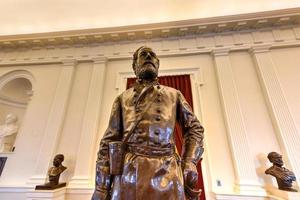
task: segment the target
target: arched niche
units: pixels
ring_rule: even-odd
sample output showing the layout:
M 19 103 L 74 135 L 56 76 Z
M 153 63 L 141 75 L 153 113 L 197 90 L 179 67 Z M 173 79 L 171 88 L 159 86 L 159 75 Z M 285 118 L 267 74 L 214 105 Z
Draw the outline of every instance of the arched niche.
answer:
M 26 112 L 28 103 L 33 95 L 33 84 L 34 80 L 32 75 L 29 72 L 21 70 L 16 70 L 8 73 L 0 77 L 0 152 L 10 152 L 14 151 L 15 147 L 15 141 L 23 121 L 24 116 Z

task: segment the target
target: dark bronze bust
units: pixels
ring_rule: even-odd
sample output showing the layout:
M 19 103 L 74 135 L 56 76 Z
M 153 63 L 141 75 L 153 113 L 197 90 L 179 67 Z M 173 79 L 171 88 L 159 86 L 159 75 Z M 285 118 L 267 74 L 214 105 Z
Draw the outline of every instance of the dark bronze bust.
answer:
M 137 78 L 135 85 L 118 96 L 114 101 L 108 126 L 100 143 L 96 166 L 96 185 L 92 200 L 117 200 L 121 199 L 132 200 L 140 199 L 147 200 L 157 199 L 170 200 L 197 200 L 201 191 L 194 188 L 197 182 L 198 174 L 196 166 L 202 155 L 203 151 L 203 135 L 204 129 L 194 114 L 181 92 L 173 88 L 161 85 L 158 82 L 159 59 L 153 50 L 148 47 L 143 46 L 136 50 L 133 56 L 133 62 L 132 66 Z M 174 136 L 175 124 L 177 120 L 182 127 L 184 141 L 182 154 L 177 155 Z
M 292 188 L 292 182 L 297 180 L 296 179 L 295 174 L 289 170 L 284 167 L 283 168 L 283 164 L 282 155 L 281 155 L 276 152 L 272 152 L 268 154 L 268 158 L 271 163 L 273 163 L 273 166 L 266 170 L 265 173 L 271 175 L 275 177 L 277 181 L 279 189 L 282 190 L 294 192 L 297 192 L 297 190 Z
M 43 185 L 38 185 L 36 186 L 36 190 L 50 190 L 60 188 L 66 186 L 66 183 L 59 183 L 60 174 L 67 169 L 66 167 L 62 165 L 62 163 L 64 160 L 64 155 L 60 154 L 57 154 L 54 159 L 53 162 L 53 167 L 52 167 L 48 170 L 48 174 L 49 182 Z

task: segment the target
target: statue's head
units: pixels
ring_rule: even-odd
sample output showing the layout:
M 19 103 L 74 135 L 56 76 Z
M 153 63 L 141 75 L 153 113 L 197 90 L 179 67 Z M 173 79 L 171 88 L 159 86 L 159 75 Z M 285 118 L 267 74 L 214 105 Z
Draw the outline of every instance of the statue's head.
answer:
M 133 56 L 133 62 L 132 66 L 137 78 L 147 80 L 154 80 L 158 75 L 159 64 L 159 60 L 154 52 L 151 48 L 144 46 L 142 46 L 136 50 Z
M 8 115 L 7 113 L 5 120 L 5 124 L 12 124 L 16 123 L 18 119 L 16 115 L 11 113 L 9 113 Z
M 59 167 L 64 160 L 64 155 L 62 154 L 58 154 L 54 157 L 53 164 L 55 167 Z
M 270 152 L 268 155 L 268 157 L 269 161 L 275 165 L 280 166 L 280 167 L 284 165 L 282 164 L 284 164 L 282 159 L 282 155 L 281 155 L 276 152 Z

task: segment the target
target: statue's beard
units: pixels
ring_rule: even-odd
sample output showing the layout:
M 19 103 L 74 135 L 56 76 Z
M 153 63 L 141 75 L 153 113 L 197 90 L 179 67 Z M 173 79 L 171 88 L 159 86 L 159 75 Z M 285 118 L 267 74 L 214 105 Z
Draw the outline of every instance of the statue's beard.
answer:
M 138 78 L 148 80 L 153 80 L 157 77 L 158 73 L 157 69 L 152 65 L 151 64 L 147 64 L 145 65 L 139 70 L 138 75 L 137 73 Z

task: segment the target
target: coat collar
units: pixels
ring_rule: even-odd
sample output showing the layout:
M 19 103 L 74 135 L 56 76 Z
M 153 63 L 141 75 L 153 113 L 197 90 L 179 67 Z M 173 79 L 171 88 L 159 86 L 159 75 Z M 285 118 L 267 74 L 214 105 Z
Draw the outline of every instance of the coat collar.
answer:
M 151 81 L 151 82 L 139 79 L 137 79 L 135 84 L 134 85 L 133 89 L 136 97 L 135 101 L 135 105 L 137 105 L 144 97 L 149 91 L 153 89 L 154 86 L 159 86 L 158 78 L 157 78 L 153 81 Z

